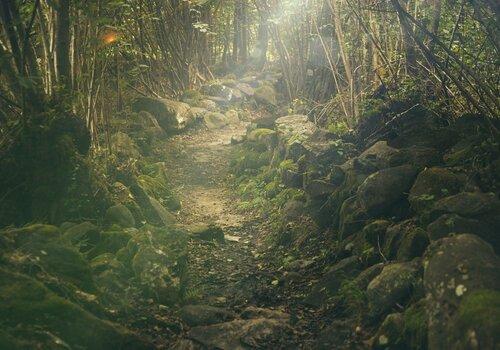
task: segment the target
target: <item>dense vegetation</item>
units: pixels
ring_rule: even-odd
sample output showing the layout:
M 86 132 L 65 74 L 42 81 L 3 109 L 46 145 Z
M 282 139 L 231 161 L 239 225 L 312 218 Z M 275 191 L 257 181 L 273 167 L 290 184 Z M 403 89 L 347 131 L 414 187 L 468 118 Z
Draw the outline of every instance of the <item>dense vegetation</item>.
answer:
M 500 270 L 498 228 L 500 224 L 500 98 L 500 5 L 495 0 L 229 0 L 2 0 L 0 7 L 0 349 L 299 348 L 328 349 L 495 349 L 499 346 Z

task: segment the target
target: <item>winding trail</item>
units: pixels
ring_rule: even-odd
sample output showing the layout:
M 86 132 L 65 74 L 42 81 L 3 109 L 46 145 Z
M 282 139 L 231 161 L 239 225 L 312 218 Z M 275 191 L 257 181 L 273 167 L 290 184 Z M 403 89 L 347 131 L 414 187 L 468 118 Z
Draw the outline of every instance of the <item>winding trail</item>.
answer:
M 189 244 L 189 252 L 190 294 L 207 304 L 238 309 L 252 303 L 255 298 L 256 285 L 259 281 L 258 262 L 255 258 L 259 243 L 258 237 L 265 229 L 265 223 L 251 212 L 244 212 L 238 209 L 239 199 L 231 186 L 231 175 L 229 171 L 230 155 L 235 146 L 231 144 L 231 137 L 245 135 L 246 123 L 241 122 L 219 129 L 193 129 L 184 134 L 173 137 L 165 145 L 166 160 L 169 165 L 169 177 L 176 193 L 182 204 L 182 208 L 178 215 L 180 224 L 206 223 L 215 223 L 223 229 L 226 239 L 226 244 L 191 240 Z

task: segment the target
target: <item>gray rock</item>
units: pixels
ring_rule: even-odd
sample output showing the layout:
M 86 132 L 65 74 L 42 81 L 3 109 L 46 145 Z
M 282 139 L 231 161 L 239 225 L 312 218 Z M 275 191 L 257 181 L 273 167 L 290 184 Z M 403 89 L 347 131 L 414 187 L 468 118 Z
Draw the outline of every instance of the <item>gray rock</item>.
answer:
M 205 224 L 202 223 L 198 224 L 193 224 L 186 227 L 189 234 L 193 237 L 201 240 L 210 241 L 214 240 L 223 243 L 225 240 L 223 231 L 220 227 L 213 224 Z
M 271 343 L 281 343 L 284 347 L 285 341 L 292 331 L 287 322 L 281 319 L 261 319 L 239 320 L 207 326 L 203 326 L 192 328 L 187 334 L 188 338 L 195 340 L 210 349 L 233 350 L 241 350 L 251 348 L 262 348 L 267 346 Z
M 344 259 L 333 265 L 313 288 L 310 294 L 305 298 L 304 303 L 316 307 L 321 305 L 337 292 L 341 286 L 342 281 L 347 278 L 356 274 L 361 268 L 361 262 L 357 256 L 353 256 Z
M 409 200 L 411 207 L 415 212 L 420 213 L 427 209 L 431 208 L 434 203 L 440 199 L 447 196 L 457 194 L 463 186 L 463 182 L 461 178 L 445 168 L 432 167 L 434 168 L 428 168 L 419 173 L 410 191 Z
M 210 112 L 210 113 L 204 115 L 204 121 L 206 125 L 209 129 L 219 129 L 224 127 L 228 125 L 228 121 L 226 116 L 224 114 L 216 112 Z
M 162 128 L 166 131 L 180 131 L 192 123 L 192 117 L 189 112 L 190 106 L 185 103 L 168 99 L 162 99 L 146 97 L 140 97 L 135 99 L 132 105 L 133 110 L 137 112 L 144 111 L 148 112 L 154 116 Z
M 407 262 L 405 263 L 393 263 L 385 266 L 380 274 L 371 281 L 368 286 L 366 292 L 367 299 L 370 307 L 370 311 L 373 316 L 380 316 L 390 311 L 398 305 L 402 305 L 408 300 L 411 295 L 413 288 L 417 281 L 419 269 L 417 262 Z
M 428 336 L 430 349 L 494 349 L 500 340 L 498 330 L 498 317 L 500 310 L 500 259 L 494 252 L 491 246 L 475 235 L 463 234 L 441 239 L 433 243 L 426 252 L 424 260 L 424 284 L 429 314 L 429 332 Z
M 314 133 L 317 129 L 316 125 L 310 121 L 306 115 L 288 115 L 290 116 L 281 117 L 276 119 L 275 123 L 278 134 L 280 139 L 287 140 L 305 140 Z
M 261 318 L 270 319 L 282 319 L 287 321 L 291 318 L 289 314 L 282 311 L 263 308 L 253 306 L 249 306 L 244 309 L 241 314 L 241 318 L 246 319 L 257 319 Z
M 371 348 L 374 349 L 400 349 L 405 345 L 403 341 L 404 337 L 404 321 L 403 314 L 399 313 L 393 313 L 386 316 L 386 317 L 377 331 L 375 335 L 371 340 L 372 345 Z
M 394 167 L 381 170 L 369 176 L 359 187 L 357 193 L 362 208 L 372 215 L 380 215 L 386 213 L 396 204 L 405 198 L 406 194 L 410 189 L 417 173 L 417 169 L 409 165 Z
M 277 105 L 277 95 L 275 89 L 271 86 L 267 84 L 263 84 L 254 91 L 254 99 L 260 104 L 267 106 L 273 107 Z
M 397 253 L 397 260 L 402 261 L 409 261 L 416 257 L 420 257 L 422 255 L 429 244 L 429 239 L 427 234 L 424 230 L 420 228 L 416 228 L 403 237 L 399 249 Z
M 427 230 L 430 239 L 434 241 L 448 236 L 452 233 L 469 233 L 477 235 L 486 240 L 495 236 L 495 228 L 482 220 L 478 220 L 471 218 L 465 218 L 456 214 L 444 214 L 427 226 Z
M 304 188 L 306 192 L 311 198 L 315 199 L 319 198 L 323 198 L 331 194 L 338 187 L 326 181 L 318 179 L 314 179 L 316 180 L 306 181 Z
M 180 313 L 180 317 L 189 327 L 204 326 L 219 323 L 230 321 L 236 318 L 236 315 L 232 312 L 228 310 L 221 308 L 205 305 L 186 305 L 181 308 Z

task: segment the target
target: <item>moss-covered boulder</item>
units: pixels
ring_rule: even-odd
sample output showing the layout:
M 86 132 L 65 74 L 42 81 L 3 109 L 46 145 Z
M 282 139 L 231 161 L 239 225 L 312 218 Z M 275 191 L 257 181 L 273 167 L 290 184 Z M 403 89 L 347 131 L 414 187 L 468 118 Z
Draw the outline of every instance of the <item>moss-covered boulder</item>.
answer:
M 258 128 L 251 131 L 247 134 L 247 141 L 253 142 L 260 143 L 264 144 L 268 149 L 272 149 L 276 145 L 278 140 L 276 131 L 270 129 L 262 128 Z
M 468 218 L 455 214 L 443 214 L 438 218 L 427 226 L 427 231 L 430 239 L 434 241 L 448 236 L 453 233 L 459 234 L 462 233 L 469 233 L 477 235 L 487 240 L 490 237 L 494 237 L 496 230 L 494 226 L 483 220 L 479 220 L 472 218 Z
M 217 112 L 211 112 L 204 115 L 204 121 L 206 125 L 209 129 L 219 129 L 224 127 L 228 125 L 229 123 L 225 115 L 221 113 Z
M 463 185 L 463 180 L 452 172 L 444 168 L 432 167 L 434 168 L 428 168 L 419 173 L 409 193 L 409 200 L 411 207 L 415 212 L 420 213 L 425 210 L 431 208 L 433 204 L 441 198 L 456 194 L 460 191 Z
M 307 305 L 316 306 L 316 307 L 320 306 L 337 293 L 342 284 L 342 281 L 348 278 L 351 278 L 361 270 L 362 265 L 360 259 L 356 256 L 351 256 L 353 257 L 346 258 L 333 265 L 313 288 L 310 294 L 306 297 L 304 301 Z
M 418 262 L 408 262 L 404 263 L 393 263 L 384 267 L 381 273 L 370 282 L 367 288 L 366 293 L 370 308 L 370 313 L 376 317 L 384 314 L 390 311 L 399 305 L 403 305 L 408 301 L 417 282 L 419 270 Z
M 88 262 L 84 257 L 77 249 L 63 241 L 53 241 L 46 243 L 29 243 L 20 248 L 20 252 L 27 254 L 36 261 L 35 266 L 37 265 L 50 275 L 72 284 L 81 290 L 92 293 L 96 290 L 91 270 Z
M 63 237 L 73 244 L 79 247 L 80 251 L 86 252 L 96 246 L 100 241 L 101 237 L 101 233 L 99 228 L 95 225 L 89 222 L 84 222 L 79 224 L 74 225 L 66 230 Z
M 125 205 L 119 204 L 109 208 L 106 212 L 105 221 L 110 225 L 115 224 L 125 228 L 130 227 L 134 227 L 136 223 L 134 217 L 129 209 Z
M 409 165 L 394 167 L 381 170 L 369 176 L 359 187 L 357 193 L 361 207 L 371 215 L 376 215 L 387 214 L 392 207 L 399 204 L 406 196 L 412 185 L 417 173 L 417 169 Z
M 220 308 L 207 305 L 187 305 L 182 307 L 180 311 L 180 316 L 183 322 L 185 322 L 188 326 L 192 327 L 201 326 L 225 322 L 230 321 L 236 318 L 236 315 L 232 312 L 228 310 Z
M 316 125 L 310 121 L 306 115 L 291 115 L 277 118 L 275 122 L 277 132 L 280 139 L 289 143 L 290 144 L 294 141 L 301 141 L 306 139 L 312 135 L 317 129 Z
M 131 158 L 137 159 L 140 157 L 140 153 L 139 149 L 133 139 L 128 135 L 122 132 L 117 132 L 111 136 L 111 146 L 112 150 L 117 156 L 119 160 L 127 160 Z
M 27 243 L 36 243 L 34 242 L 44 243 L 58 238 L 61 236 L 61 232 L 59 228 L 55 226 L 42 224 L 34 224 L 19 228 L 8 228 L 0 231 L 1 242 L 3 241 L 5 245 L 11 245 L 14 247 L 19 247 Z
M 376 247 L 382 246 L 385 239 L 385 235 L 387 228 L 391 225 L 391 221 L 381 219 L 380 220 L 376 220 L 370 223 L 363 228 L 363 232 L 365 240 L 372 245 Z
M 498 292 L 500 288 L 500 259 L 494 252 L 491 246 L 477 236 L 468 234 L 462 234 L 441 239 L 433 243 L 426 252 L 424 260 L 424 285 L 427 297 L 427 308 L 429 312 L 429 348 L 434 349 L 469 349 L 477 347 L 483 348 L 494 348 L 494 344 L 498 344 Z
M 15 345 L 7 349 L 26 348 L 33 348 L 35 343 L 37 347 L 50 348 L 50 342 L 40 344 L 37 334 L 42 333 L 47 333 L 59 339 L 58 346 L 64 344 L 72 348 L 101 349 L 153 349 L 152 344 L 140 338 L 129 330 L 110 322 L 101 320 L 74 304 L 56 295 L 47 289 L 43 284 L 27 276 L 0 269 L 0 309 L 2 334 L 0 334 L 0 345 Z M 11 335 L 23 328 L 27 329 L 20 341 Z
M 339 218 L 339 228 L 340 238 L 343 239 L 357 232 L 362 230 L 369 218 L 369 216 L 362 206 L 357 196 L 352 196 L 344 201 L 340 207 Z
M 404 319 L 402 313 L 393 313 L 386 316 L 386 317 L 377 331 L 375 335 L 371 340 L 371 348 L 379 350 L 386 349 L 404 349 L 404 339 L 403 335 L 404 325 Z
M 184 227 L 190 235 L 194 238 L 207 241 L 217 241 L 222 243 L 225 241 L 224 234 L 222 228 L 214 224 L 208 224 L 201 223 L 189 225 Z
M 277 104 L 277 94 L 275 90 L 271 85 L 267 84 L 264 84 L 259 87 L 255 89 L 253 97 L 258 103 L 263 105 L 267 107 L 275 107 Z
M 137 112 L 146 111 L 150 113 L 155 117 L 159 124 L 165 131 L 170 132 L 180 131 L 191 124 L 192 120 L 191 115 L 189 112 L 190 106 L 185 103 L 169 99 L 164 99 L 145 97 L 137 97 L 132 104 L 132 109 Z
M 426 249 L 429 244 L 429 240 L 428 235 L 426 231 L 420 228 L 416 228 L 412 230 L 402 238 L 397 254 L 397 260 L 402 261 L 409 261 L 414 258 L 422 256 Z

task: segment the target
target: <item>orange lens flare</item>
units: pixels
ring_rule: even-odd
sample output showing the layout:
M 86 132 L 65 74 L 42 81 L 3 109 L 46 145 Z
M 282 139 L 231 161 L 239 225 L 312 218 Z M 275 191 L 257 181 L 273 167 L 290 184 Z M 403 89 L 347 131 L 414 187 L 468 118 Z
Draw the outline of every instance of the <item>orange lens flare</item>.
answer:
M 104 33 L 102 37 L 102 41 L 106 44 L 111 44 L 117 41 L 118 39 L 118 33 L 113 31 L 109 31 L 109 32 Z

